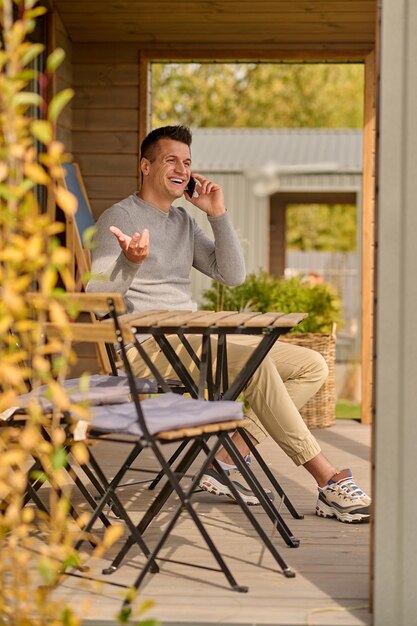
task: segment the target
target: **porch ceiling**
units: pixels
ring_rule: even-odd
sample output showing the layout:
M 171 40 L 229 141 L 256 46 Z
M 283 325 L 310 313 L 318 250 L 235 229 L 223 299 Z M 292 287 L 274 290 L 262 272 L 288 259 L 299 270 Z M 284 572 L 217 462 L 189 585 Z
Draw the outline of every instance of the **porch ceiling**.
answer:
M 372 48 L 375 40 L 375 26 L 376 0 L 176 0 L 73 0 L 53 0 L 71 38 L 75 42 L 136 42 L 145 47 L 156 47 L 177 46 L 226 48 L 254 46 L 273 48 L 290 45 L 301 49 L 318 48 L 364 50 Z

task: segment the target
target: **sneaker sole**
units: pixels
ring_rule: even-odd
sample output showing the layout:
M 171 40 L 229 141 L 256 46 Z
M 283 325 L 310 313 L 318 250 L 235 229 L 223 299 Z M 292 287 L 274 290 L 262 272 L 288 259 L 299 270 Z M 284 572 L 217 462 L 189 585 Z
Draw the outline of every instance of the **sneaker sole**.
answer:
M 224 495 L 230 498 L 234 501 L 236 501 L 229 489 L 224 485 L 211 476 L 209 480 L 201 480 L 199 484 L 200 488 L 208 492 L 218 496 Z M 246 504 L 251 506 L 255 506 L 260 504 L 258 499 L 254 496 L 248 496 L 239 492 L 240 495 Z
M 316 513 L 319 517 L 330 518 L 335 518 L 339 521 L 345 523 L 368 523 L 371 517 L 367 514 L 362 514 L 358 513 L 354 514 L 351 514 L 347 512 L 344 513 L 337 510 L 330 506 L 326 505 L 320 501 L 320 504 L 316 504 Z

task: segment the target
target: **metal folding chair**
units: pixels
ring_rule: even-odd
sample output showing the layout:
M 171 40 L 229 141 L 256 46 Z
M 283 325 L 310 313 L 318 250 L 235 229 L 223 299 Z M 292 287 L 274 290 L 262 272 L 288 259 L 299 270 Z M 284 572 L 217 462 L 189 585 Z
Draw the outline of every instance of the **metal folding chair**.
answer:
M 131 390 L 126 376 L 100 375 L 96 374 L 89 377 L 87 390 L 83 388 L 79 378 L 62 381 L 61 385 L 67 393 L 69 398 L 72 403 L 86 402 L 90 405 L 115 404 L 127 403 L 130 399 Z M 53 406 L 51 400 L 47 398 L 47 386 L 44 385 L 38 388 L 20 396 L 16 399 L 14 408 L 6 412 L 0 418 L 0 423 L 4 426 L 24 427 L 26 421 L 25 412 L 31 401 L 36 400 L 41 406 L 46 416 L 52 412 Z M 37 509 L 48 514 L 47 508 L 38 492 L 45 483 L 40 462 L 36 459 L 27 473 L 27 486 L 24 505 L 32 501 L 36 504 Z M 69 475 L 82 494 L 85 501 L 94 509 L 96 508 L 96 498 L 87 488 L 68 460 L 66 468 Z M 92 308 L 92 302 L 96 303 L 97 299 L 87 294 L 74 294 L 68 296 L 75 305 L 80 313 L 84 311 L 90 312 Z M 136 388 L 140 394 L 156 393 L 159 389 L 155 381 L 145 378 L 136 378 Z M 95 481 L 95 477 L 90 475 L 89 477 L 93 485 L 101 495 L 102 491 L 101 484 Z M 40 294 L 28 294 L 28 299 L 34 303 Z M 109 527 L 110 523 L 103 513 L 100 518 L 104 525 Z M 43 435 L 46 440 L 50 437 L 46 427 L 42 427 Z M 79 516 L 71 504 L 70 512 L 75 519 Z M 118 296 L 120 301 L 118 306 L 125 310 L 125 306 L 122 298 Z M 102 299 L 102 305 L 106 306 L 106 301 Z M 27 384 L 30 388 L 30 380 Z

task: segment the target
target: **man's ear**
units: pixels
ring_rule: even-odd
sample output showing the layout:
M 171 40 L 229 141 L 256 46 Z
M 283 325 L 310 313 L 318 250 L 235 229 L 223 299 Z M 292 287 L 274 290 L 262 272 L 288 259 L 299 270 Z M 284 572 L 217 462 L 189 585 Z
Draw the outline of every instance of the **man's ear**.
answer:
M 143 175 L 148 175 L 149 171 L 149 167 L 150 163 L 149 160 L 144 157 L 143 156 L 140 162 L 140 170 Z

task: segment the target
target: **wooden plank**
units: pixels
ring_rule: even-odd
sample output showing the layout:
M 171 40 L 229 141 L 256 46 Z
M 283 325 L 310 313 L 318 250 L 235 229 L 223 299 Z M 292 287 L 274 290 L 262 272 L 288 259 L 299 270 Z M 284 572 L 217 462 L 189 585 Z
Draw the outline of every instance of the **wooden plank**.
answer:
M 199 312 L 199 313 L 183 310 L 179 311 L 153 310 L 140 312 L 137 311 L 119 316 L 119 320 L 121 324 L 128 324 L 132 327 L 136 325 L 143 325 L 150 326 L 157 325 L 160 319 L 163 319 L 163 326 L 166 327 L 180 326 L 190 319 L 195 319 L 195 317 L 199 315 L 203 316 L 207 312 Z M 103 323 L 111 323 L 111 319 L 103 321 Z
M 109 176 L 103 176 L 97 177 L 88 176 L 84 178 L 85 184 L 90 200 L 100 198 L 114 198 L 118 200 L 135 192 L 138 187 L 138 180 L 137 176 L 125 177 L 115 177 L 108 175 Z
M 207 311 L 194 312 L 188 311 L 185 311 L 176 313 L 172 312 L 172 316 L 165 320 L 162 325 L 165 327 L 177 327 L 185 325 L 191 320 L 195 321 L 200 318 L 204 318 L 207 314 Z
M 59 117 L 59 125 L 63 128 L 70 130 L 72 129 L 72 114 L 73 110 L 72 107 L 72 103 L 70 102 L 63 110 Z M 57 84 L 57 91 L 59 91 L 58 86 Z
M 378 184 L 377 159 L 377 151 L 378 135 L 377 124 L 379 101 L 381 55 L 380 50 L 381 24 L 381 7 L 378 2 L 377 13 L 375 20 L 377 32 L 375 50 L 365 60 L 365 83 L 364 126 L 369 125 L 363 136 L 363 164 L 364 168 L 362 190 L 362 216 L 363 222 L 367 219 L 372 223 L 368 224 L 375 239 L 373 250 L 368 249 L 364 260 L 364 234 L 362 240 L 362 339 L 362 401 L 361 424 L 372 424 L 375 412 L 375 377 L 376 357 L 374 329 L 375 325 L 375 299 L 376 279 L 375 264 L 377 252 L 376 193 Z M 374 614 L 375 570 L 375 516 L 371 520 L 368 590 L 370 610 Z M 376 431 L 373 427 L 371 443 L 371 479 L 373 487 L 375 486 L 375 449 Z M 364 301 L 365 289 L 372 287 L 368 281 L 373 276 L 373 293 Z M 366 183 L 368 200 L 367 207 L 367 216 L 365 219 L 364 200 L 365 194 L 364 187 Z M 365 184 L 365 157 L 367 171 Z M 373 175 L 373 185 L 370 179 L 371 171 Z M 369 337 L 364 335 L 368 329 L 370 333 Z M 364 272 L 368 277 L 364 283 Z M 366 374 L 363 370 L 368 368 L 369 363 L 369 370 Z M 364 321 L 365 314 L 367 319 Z
M 179 46 L 170 42 L 162 47 L 155 43 L 144 44 L 119 42 L 115 43 L 93 43 L 78 42 L 73 51 L 74 64 L 91 63 L 108 63 L 116 62 L 120 63 L 137 61 L 139 50 L 144 58 L 170 62 L 177 60 L 193 61 L 203 60 L 208 61 L 271 61 L 296 60 L 305 61 L 309 60 L 336 61 L 362 61 L 372 48 L 371 44 L 361 45 L 352 43 L 340 44 L 325 43 L 320 42 L 307 44 L 301 48 L 299 44 L 294 42 L 282 43 L 277 44 L 272 42 L 253 42 L 249 48 L 247 44 L 227 42 L 227 46 L 221 43 L 211 42 L 209 48 L 184 42 Z
M 91 26 L 81 25 L 76 28 L 77 40 L 87 42 L 91 42 L 107 40 L 112 42 L 127 41 L 136 42 L 140 44 L 155 44 L 176 43 L 180 45 L 184 42 L 198 44 L 210 44 L 214 42 L 225 44 L 229 42 L 250 44 L 251 42 L 280 44 L 286 42 L 290 43 L 296 41 L 301 45 L 316 42 L 328 43 L 335 42 L 339 44 L 356 42 L 357 43 L 374 43 L 375 37 L 374 28 L 369 24 L 360 25 L 356 24 L 347 25 L 342 31 L 338 25 L 325 25 L 321 24 L 312 29 L 310 24 L 306 23 L 289 28 L 266 26 L 262 26 L 259 31 L 248 25 L 232 27 L 218 25 L 212 29 L 189 30 L 187 25 L 180 24 L 175 28 L 158 29 L 157 32 L 143 28 L 139 29 L 133 24 L 122 26 L 115 25 L 103 26 L 98 30 L 91 30 Z
M 374 268 L 375 246 L 375 157 L 376 129 L 375 92 L 376 88 L 375 73 L 375 54 L 371 53 L 367 58 L 365 64 L 365 91 L 364 114 L 363 155 L 362 212 L 362 333 L 362 406 L 361 421 L 365 424 L 371 423 L 372 419 L 373 389 L 373 359 L 374 341 L 373 337 L 374 315 L 374 285 L 375 277 Z
M 335 24 L 335 19 L 332 11 L 319 11 L 306 13 L 299 11 L 260 12 L 253 9 L 251 12 L 245 12 L 217 14 L 216 26 L 223 26 L 227 25 L 238 26 L 250 24 L 256 24 L 260 27 L 267 26 L 273 26 L 281 29 L 285 27 L 301 24 L 311 24 L 312 30 L 318 25 L 334 28 Z M 130 12 L 129 21 L 140 29 L 154 27 L 159 32 L 167 26 L 174 28 L 178 25 L 184 23 L 185 16 L 175 10 L 175 16 L 169 11 L 165 12 L 161 11 L 158 16 L 156 25 L 155 14 L 142 12 L 136 13 Z M 346 11 L 337 13 L 337 22 L 340 28 L 351 27 L 352 24 L 374 26 L 375 15 L 374 11 L 364 12 L 358 12 Z M 98 27 L 119 23 L 122 27 L 127 22 L 119 20 L 120 15 L 105 11 L 94 14 L 94 23 Z M 68 13 L 65 19 L 66 28 L 83 26 L 86 22 L 86 16 L 82 13 Z M 188 13 L 186 23 L 191 28 L 200 26 L 202 20 L 211 19 L 208 12 Z
M 85 342 L 97 344 L 102 342 L 109 343 L 116 343 L 116 334 L 113 326 L 101 324 L 83 323 L 68 324 L 64 329 L 62 326 L 49 322 L 43 325 L 47 336 L 54 338 L 66 338 L 68 333 L 72 341 Z M 127 326 L 122 329 L 123 339 L 129 343 L 134 340 L 132 332 Z
M 233 15 L 226 16 L 212 24 L 206 24 L 206 31 L 216 40 L 213 36 L 216 31 L 218 35 L 243 29 L 242 35 L 247 34 L 249 25 L 257 24 L 259 27 L 266 28 L 269 34 L 275 31 L 284 32 L 288 29 L 293 32 L 306 33 L 309 29 L 314 32 L 336 32 L 343 33 L 356 28 L 373 32 L 375 28 L 375 14 L 367 13 L 365 17 L 359 13 L 345 14 L 338 13 L 336 20 L 332 12 L 306 15 L 294 13 L 285 13 L 282 17 L 276 14 L 275 19 L 266 13 L 257 12 L 253 14 L 241 13 L 237 16 Z M 138 31 L 138 38 L 145 33 L 153 33 L 155 39 L 170 30 L 184 32 L 188 26 L 193 27 L 198 27 L 200 20 L 205 18 L 197 15 L 193 17 L 189 15 L 186 21 L 180 14 L 170 12 L 164 17 L 162 13 L 157 22 L 152 15 L 147 19 L 145 14 L 130 14 L 128 20 L 115 19 L 111 14 L 99 13 L 94 19 L 97 32 L 104 32 L 112 27 L 119 31 L 133 32 L 133 27 Z M 67 17 L 66 26 L 69 31 L 81 32 L 89 26 L 88 22 L 82 15 Z M 358 20 L 358 15 L 363 18 Z
M 247 321 L 252 320 L 256 325 L 256 320 L 262 315 L 258 312 L 246 312 L 242 313 L 235 313 L 222 319 L 217 322 L 217 326 L 222 327 L 233 327 L 244 326 Z
M 166 53 L 165 57 L 170 63 L 173 59 L 169 52 L 169 47 L 175 48 L 182 47 L 185 52 L 184 38 L 191 49 L 198 50 L 199 45 L 203 48 L 213 46 L 212 60 L 213 56 L 220 57 L 213 54 L 216 44 L 219 49 L 224 49 L 225 45 L 235 49 L 234 60 L 242 61 L 242 55 L 235 52 L 241 50 L 242 44 L 251 46 L 258 44 L 262 51 L 267 47 L 272 50 L 272 54 L 256 54 L 254 49 L 245 55 L 245 59 L 258 59 L 263 61 L 269 58 L 291 59 L 295 58 L 305 60 L 311 58 L 329 60 L 338 58 L 347 62 L 362 59 L 374 46 L 374 33 L 355 34 L 355 31 L 340 33 L 336 32 L 327 36 L 323 33 L 309 34 L 309 30 L 303 37 L 298 33 L 290 33 L 286 32 L 267 34 L 248 33 L 243 35 L 239 32 L 233 33 L 228 32 L 214 39 L 210 33 L 206 33 L 202 36 L 187 31 L 155 37 L 151 32 L 139 37 L 136 31 L 128 31 L 112 29 L 107 29 L 103 32 L 93 31 L 83 28 L 83 32 L 77 33 L 77 41 L 99 43 L 106 39 L 117 44 L 124 42 L 135 42 L 142 47 L 166 47 Z M 284 44 L 289 44 L 289 50 L 293 50 L 294 54 L 285 54 Z M 273 53 L 276 48 L 281 49 L 278 55 Z M 314 50 L 320 50 L 322 54 L 314 55 Z M 308 55 L 311 47 L 312 54 Z
M 228 421 L 220 422 L 193 427 L 184 428 L 170 431 L 161 431 L 157 436 L 158 439 L 169 440 L 174 440 L 187 437 L 196 437 L 205 434 L 213 434 L 217 432 L 221 432 L 234 430 L 239 427 L 243 427 L 248 420 L 230 420 Z
M 73 104 L 74 109 L 94 108 L 109 109 L 136 109 L 138 106 L 138 88 L 129 86 L 85 86 L 77 88 Z
M 88 129 L 90 132 L 80 131 L 73 131 L 73 149 L 78 155 L 83 154 L 88 154 L 92 155 L 99 154 L 138 154 L 138 140 L 136 132 L 112 131 L 114 132 L 102 132 L 92 131 Z
M 139 93 L 138 134 L 138 141 L 139 147 L 152 126 L 152 72 L 151 65 L 145 57 L 139 51 L 138 62 L 139 88 Z
M 115 62 L 105 64 L 74 64 L 74 70 L 73 74 L 74 86 L 90 86 L 94 85 L 99 86 L 105 85 L 130 86 L 138 84 L 137 67 L 137 63 L 123 64 Z
M 284 315 L 276 320 L 273 324 L 273 326 L 279 326 L 289 328 L 293 328 L 309 315 L 306 313 L 290 313 Z
M 138 318 L 142 315 L 141 313 L 136 311 L 136 312 L 125 313 L 121 315 L 118 316 L 118 319 L 121 324 L 127 324 L 134 320 Z M 152 310 L 143 312 L 144 315 L 148 314 L 152 314 L 160 312 L 159 310 Z M 113 323 L 111 319 L 106 319 L 101 322 L 103 324 L 111 324 Z
M 65 21 L 68 16 L 74 14 L 92 14 L 94 17 L 102 13 L 119 15 L 127 11 L 131 15 L 137 13 L 144 15 L 160 16 L 162 12 L 172 13 L 172 3 L 168 0 L 159 0 L 152 3 L 146 1 L 140 2 L 129 0 L 106 1 L 105 5 L 97 0 L 86 1 L 80 0 L 56 0 L 56 5 Z M 343 0 L 337 1 L 297 0 L 296 4 L 293 0 L 257 0 L 256 6 L 259 12 L 275 14 L 290 12 L 297 12 L 303 14 L 319 13 L 326 11 L 338 13 L 340 12 L 371 13 L 375 15 L 376 7 L 376 0 Z M 215 16 L 219 19 L 225 15 L 240 15 L 244 13 L 254 13 L 253 1 L 240 0 L 240 2 L 204 0 L 193 2 L 180 0 L 175 5 L 176 13 L 184 15 L 205 15 Z
M 71 129 L 64 127 L 57 123 L 56 132 L 56 136 L 57 140 L 62 142 L 65 146 L 66 151 L 72 152 L 72 134 Z
M 136 154 L 128 155 L 114 153 L 114 154 L 84 154 L 77 153 L 77 160 L 83 173 L 83 177 L 94 176 L 105 176 L 107 173 L 113 176 L 124 177 L 134 177 L 137 172 L 138 166 L 138 157 Z
M 272 275 L 280 278 L 284 276 L 285 267 L 286 239 L 286 210 L 287 202 L 282 198 L 281 194 L 272 194 L 269 199 L 269 219 L 270 223 L 269 236 L 269 271 Z
M 56 82 L 55 80 L 57 92 L 67 88 L 71 88 L 72 86 L 72 82 L 70 77 L 64 76 L 61 74 L 57 74 L 56 77 Z M 70 105 L 71 104 L 67 105 L 66 109 L 70 107 Z
M 203 328 L 219 324 L 221 320 L 224 320 L 228 317 L 236 314 L 236 311 L 223 311 L 221 312 L 206 312 L 201 316 L 196 316 L 195 320 L 190 320 L 186 325 L 190 327 L 201 327 Z
M 156 310 L 157 311 L 152 311 L 136 312 L 136 314 L 132 314 L 132 318 L 130 319 L 129 323 L 131 327 L 149 327 L 161 325 L 161 322 L 169 319 L 171 315 L 174 315 L 178 313 L 182 313 L 182 311 L 178 311 Z
M 351 42 L 341 44 L 336 42 L 312 42 L 300 44 L 295 42 L 252 42 L 250 47 L 243 43 L 228 41 L 227 46 L 218 42 L 211 42 L 209 48 L 205 45 L 197 45 L 187 42 L 180 45 L 168 42 L 162 46 L 158 43 L 148 44 L 140 43 L 140 49 L 148 58 L 167 62 L 180 61 L 198 61 L 223 62 L 227 60 L 233 62 L 256 61 L 260 62 L 291 61 L 330 61 L 349 62 L 354 61 L 363 62 L 366 56 L 373 48 L 373 43 L 360 44 Z
M 95 44 L 78 42 L 73 48 L 73 55 L 74 71 L 79 66 L 84 64 L 99 63 L 103 63 L 110 64 L 114 63 L 125 64 L 137 64 L 138 46 L 134 43 L 123 43 L 114 44 L 108 43 L 99 43 Z
M 72 42 L 68 41 L 67 40 L 66 47 L 64 42 L 60 41 L 62 42 L 57 42 L 57 47 L 63 48 L 65 52 L 65 58 L 63 62 L 56 72 L 56 77 L 61 79 L 68 84 L 72 84 L 73 72 L 73 67 L 71 58 L 72 56 Z
M 138 127 L 137 113 L 136 109 L 124 109 L 120 108 L 112 109 L 101 109 L 73 108 L 73 129 L 83 131 L 87 130 L 90 131 L 137 131 Z
M 281 312 L 266 312 L 268 313 L 260 314 L 256 319 L 249 319 L 244 325 L 245 327 L 260 326 L 267 326 L 271 325 L 281 317 L 285 314 Z
M 90 292 L 86 293 L 77 292 L 64 294 L 62 298 L 46 297 L 39 293 L 26 293 L 27 300 L 35 307 L 43 307 L 47 302 L 54 301 L 62 302 L 63 304 L 70 303 L 79 311 L 94 312 L 106 312 L 109 308 L 108 301 L 109 297 L 113 300 L 117 313 L 125 313 L 126 307 L 123 296 L 119 293 L 115 292 L 103 293 L 94 293 Z

